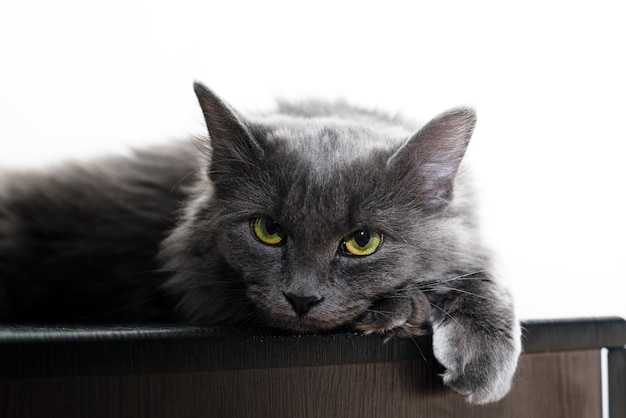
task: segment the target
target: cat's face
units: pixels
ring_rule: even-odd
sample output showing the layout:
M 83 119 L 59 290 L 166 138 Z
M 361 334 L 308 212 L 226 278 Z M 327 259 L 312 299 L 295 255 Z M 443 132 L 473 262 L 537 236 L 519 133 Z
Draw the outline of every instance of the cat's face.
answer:
M 203 215 L 198 217 L 195 228 L 211 234 L 211 241 L 203 238 L 200 245 L 208 251 L 217 251 L 243 279 L 247 296 L 272 326 L 309 331 L 331 329 L 355 320 L 377 299 L 412 281 L 430 279 L 438 267 L 434 254 L 453 250 L 449 245 L 452 225 L 444 213 L 460 157 L 445 146 L 446 152 L 457 155 L 453 163 L 428 156 L 428 139 L 382 137 L 384 131 L 328 121 L 302 124 L 294 121 L 269 124 L 244 122 L 215 98 L 200 95 L 211 135 L 212 147 L 211 163 L 208 173 L 214 188 Z M 415 157 L 413 149 L 418 141 L 422 145 L 421 156 Z M 465 138 L 462 142 L 461 158 L 467 142 Z M 435 170 L 435 174 L 426 179 L 425 173 Z M 422 170 L 415 166 L 421 160 Z
M 243 277 L 247 285 L 248 296 L 273 324 L 292 329 L 309 330 L 329 329 L 353 320 L 367 309 L 375 299 L 392 291 L 416 276 L 424 263 L 419 256 L 420 241 L 416 241 L 419 210 L 411 205 L 394 202 L 395 194 L 387 192 L 391 182 L 385 168 L 386 152 L 375 153 L 369 157 L 342 164 L 311 161 L 307 155 L 295 154 L 287 146 L 274 148 L 264 161 L 255 162 L 260 175 L 249 177 L 237 187 L 229 188 L 216 203 L 225 207 L 228 215 L 223 216 L 223 228 L 219 238 L 220 252 Z M 322 171 L 312 165 L 327 165 Z

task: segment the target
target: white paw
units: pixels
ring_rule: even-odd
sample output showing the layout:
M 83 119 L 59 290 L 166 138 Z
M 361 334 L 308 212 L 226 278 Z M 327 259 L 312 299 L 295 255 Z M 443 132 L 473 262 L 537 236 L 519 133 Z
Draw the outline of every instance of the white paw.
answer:
M 446 369 L 443 378 L 445 384 L 465 396 L 469 402 L 479 404 L 494 402 L 501 399 L 509 392 L 521 349 L 520 338 L 520 329 L 517 324 L 512 330 L 492 329 L 488 327 L 464 327 L 453 320 L 449 320 L 442 324 L 433 324 L 433 348 L 435 357 Z

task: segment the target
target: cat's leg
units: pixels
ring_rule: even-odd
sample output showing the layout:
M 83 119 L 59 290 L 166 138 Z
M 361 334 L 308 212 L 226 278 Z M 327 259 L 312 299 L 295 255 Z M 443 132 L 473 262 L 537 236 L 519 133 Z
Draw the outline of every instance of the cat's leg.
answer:
M 414 290 L 410 291 L 406 288 L 402 288 L 389 295 L 377 300 L 355 324 L 356 328 L 368 334 L 376 333 L 384 335 L 389 338 L 394 337 L 412 337 L 422 335 L 427 332 L 423 329 L 429 322 L 431 314 L 431 307 L 430 302 L 422 292 L 418 290 Z
M 471 403 L 486 403 L 498 400 L 508 393 L 520 352 L 520 327 L 515 317 L 510 296 L 507 292 L 483 273 L 467 275 L 459 275 L 454 279 L 435 284 L 423 284 L 420 288 L 406 287 L 376 301 L 354 326 L 367 333 L 376 333 L 391 337 L 408 337 L 424 335 L 424 325 L 432 321 L 434 355 L 446 369 L 443 378 L 446 384 L 465 396 Z
M 499 400 L 508 393 L 521 350 L 520 335 L 520 326 L 515 316 L 510 296 L 507 291 L 483 273 L 461 276 L 457 279 L 441 283 L 427 293 L 432 305 L 433 348 L 435 357 L 446 368 L 443 379 L 446 384 L 465 396 L 472 403 L 486 403 Z

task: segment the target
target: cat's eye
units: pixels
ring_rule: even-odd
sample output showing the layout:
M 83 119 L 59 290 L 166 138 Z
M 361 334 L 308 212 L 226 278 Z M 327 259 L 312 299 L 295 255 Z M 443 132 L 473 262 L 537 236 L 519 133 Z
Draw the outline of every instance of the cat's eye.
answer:
M 269 245 L 278 245 L 286 238 L 286 232 L 273 218 L 263 216 L 252 219 L 252 230 L 257 239 L 262 242 Z
M 366 256 L 374 253 L 379 248 L 382 243 L 383 238 L 382 234 L 372 230 L 363 228 L 364 229 L 359 229 L 348 235 L 344 239 L 341 244 L 341 250 L 346 254 L 357 256 Z

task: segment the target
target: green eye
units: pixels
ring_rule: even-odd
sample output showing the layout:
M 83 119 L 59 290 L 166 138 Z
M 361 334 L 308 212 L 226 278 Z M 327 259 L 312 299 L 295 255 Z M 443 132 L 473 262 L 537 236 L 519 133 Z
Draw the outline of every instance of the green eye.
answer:
M 359 229 L 345 237 L 341 244 L 341 248 L 345 253 L 356 256 L 366 256 L 374 253 L 379 248 L 382 243 L 382 235 L 375 231 L 367 229 Z
M 286 233 L 282 227 L 277 222 L 271 218 L 262 216 L 252 219 L 252 228 L 255 235 L 261 242 L 270 245 L 278 245 L 285 239 Z

